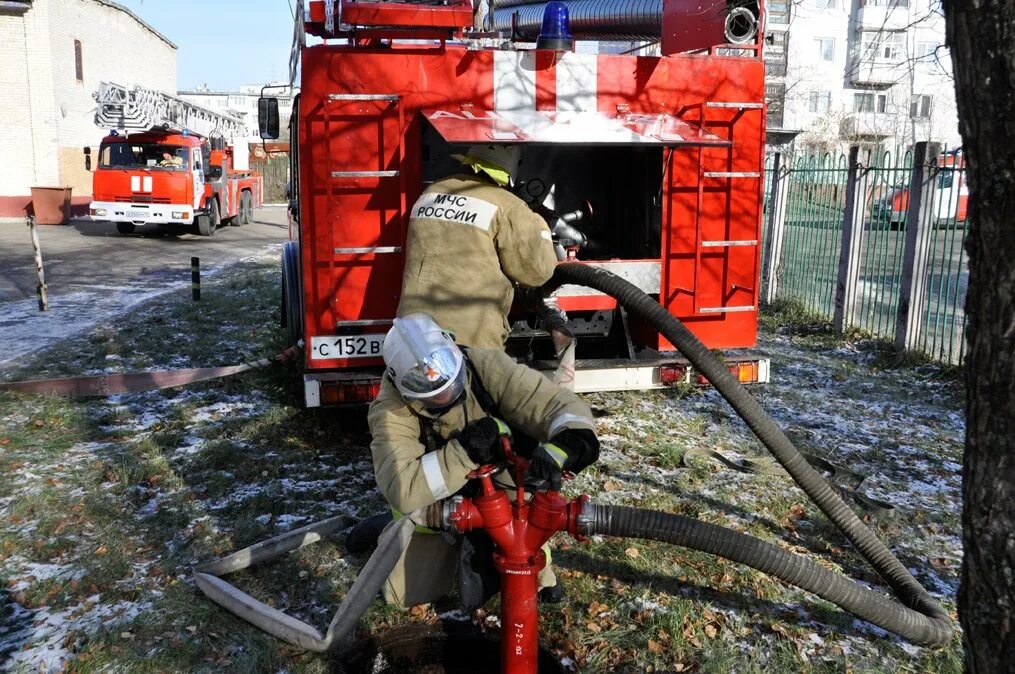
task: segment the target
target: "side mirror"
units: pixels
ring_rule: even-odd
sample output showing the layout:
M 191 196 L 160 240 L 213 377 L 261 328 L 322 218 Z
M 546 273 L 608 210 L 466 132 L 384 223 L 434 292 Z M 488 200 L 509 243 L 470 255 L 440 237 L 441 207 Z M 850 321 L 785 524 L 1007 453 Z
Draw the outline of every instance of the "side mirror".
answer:
M 84 147 L 83 150 L 85 162 L 85 168 L 87 172 L 92 170 L 91 147 Z
M 279 138 L 280 134 L 280 125 L 278 99 L 274 98 L 262 97 L 258 99 L 258 115 L 259 133 L 262 140 L 266 139 L 271 140 Z

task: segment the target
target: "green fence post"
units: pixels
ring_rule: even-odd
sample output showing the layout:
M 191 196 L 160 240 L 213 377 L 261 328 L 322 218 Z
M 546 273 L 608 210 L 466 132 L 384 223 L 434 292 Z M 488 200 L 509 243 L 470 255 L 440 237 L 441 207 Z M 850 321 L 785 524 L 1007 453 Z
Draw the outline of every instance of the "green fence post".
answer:
M 934 206 L 933 189 L 941 147 L 940 143 L 931 143 L 924 141 L 916 143 L 913 156 L 913 170 L 909 187 L 909 198 L 906 233 L 903 254 L 903 268 L 896 321 L 895 346 L 900 351 L 917 348 L 924 314 L 925 288 L 930 244 L 936 222 L 936 210 Z

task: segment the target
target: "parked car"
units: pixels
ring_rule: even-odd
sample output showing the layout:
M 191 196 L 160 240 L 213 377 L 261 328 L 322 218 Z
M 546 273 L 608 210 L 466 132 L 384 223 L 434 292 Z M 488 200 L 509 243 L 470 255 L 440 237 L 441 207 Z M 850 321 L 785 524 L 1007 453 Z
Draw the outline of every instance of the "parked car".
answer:
M 962 226 L 966 222 L 969 191 L 965 176 L 965 164 L 961 153 L 947 153 L 939 159 L 937 174 L 934 179 L 933 204 L 935 211 L 935 223 L 937 227 Z M 910 192 L 908 185 L 899 185 L 889 189 L 886 194 L 875 199 L 872 204 L 868 229 L 878 229 L 887 228 L 893 230 L 901 229 L 908 215 Z

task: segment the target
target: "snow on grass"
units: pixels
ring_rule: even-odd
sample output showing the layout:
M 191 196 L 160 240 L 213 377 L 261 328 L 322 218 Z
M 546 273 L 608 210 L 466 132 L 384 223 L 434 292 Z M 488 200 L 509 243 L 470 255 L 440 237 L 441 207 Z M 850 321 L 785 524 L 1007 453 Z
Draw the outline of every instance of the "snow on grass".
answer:
M 130 394 L 74 403 L 49 415 L 81 425 L 56 451 L 45 450 L 60 427 L 0 395 L 0 436 L 14 439 L 0 459 L 0 508 L 31 505 L 17 524 L 6 523 L 11 551 L 0 547 L 0 570 L 26 600 L 1 609 L 0 644 L 24 654 L 16 668 L 61 667 L 84 647 L 105 669 L 158 668 L 165 670 L 320 671 L 319 660 L 300 656 L 251 630 L 205 599 L 188 582 L 193 565 L 337 513 L 366 516 L 386 508 L 373 480 L 368 437 L 363 428 L 330 410 L 305 410 L 285 395 L 281 374 L 269 372 L 160 392 Z M 670 546 L 595 537 L 583 546 L 558 535 L 553 561 L 567 593 L 564 605 L 542 612 L 543 631 L 561 659 L 578 671 L 733 671 L 957 671 L 958 642 L 940 652 L 914 647 L 815 598 L 734 564 Z M 866 474 L 869 495 L 894 502 L 897 518 L 875 525 L 878 533 L 929 590 L 953 611 L 961 559 L 959 516 L 962 408 L 951 387 L 920 370 L 876 371 L 869 353 L 851 347 L 815 348 L 783 335 L 767 335 L 758 348 L 773 359 L 773 383 L 752 391 L 801 448 Z M 663 392 L 591 395 L 603 444 L 600 462 L 567 485 L 568 494 L 591 493 L 597 503 L 626 504 L 684 514 L 749 533 L 813 558 L 886 595 L 881 582 L 786 477 L 741 474 L 703 459 L 684 467 L 681 455 L 692 447 L 709 447 L 732 459 L 765 453 L 724 401 L 712 390 L 675 389 Z M 206 287 L 209 301 L 200 306 L 159 297 L 113 330 L 94 330 L 81 347 L 40 359 L 39 369 L 117 371 L 219 364 L 272 353 L 277 300 L 274 261 L 239 275 L 223 275 Z M 328 539 L 235 579 L 262 601 L 325 624 L 362 562 Z M 88 600 L 98 595 L 99 605 L 124 609 L 114 626 L 68 620 L 75 607 L 89 616 Z M 415 619 L 376 604 L 363 623 L 368 632 Z M 75 590 L 66 574 L 88 568 Z M 433 613 L 455 620 L 451 605 Z
M 101 629 L 110 629 L 136 618 L 145 610 L 147 604 L 122 601 L 111 603 L 103 603 L 99 595 L 94 595 L 83 602 L 59 611 L 51 611 L 44 608 L 29 610 L 17 604 L 13 604 L 6 634 L 0 630 L 0 656 L 6 655 L 6 660 L 3 664 L 4 671 L 61 672 L 74 658 L 67 641 L 72 643 L 78 638 L 93 634 Z M 120 638 L 128 638 L 129 633 L 124 633 Z

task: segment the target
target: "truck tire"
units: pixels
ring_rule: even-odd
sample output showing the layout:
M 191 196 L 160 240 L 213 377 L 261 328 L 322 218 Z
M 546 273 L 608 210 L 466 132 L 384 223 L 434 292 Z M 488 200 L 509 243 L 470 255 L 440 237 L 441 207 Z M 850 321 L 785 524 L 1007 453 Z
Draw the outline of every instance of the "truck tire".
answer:
M 303 336 L 303 304 L 299 244 L 291 241 L 284 244 L 282 254 L 282 300 L 281 323 L 286 341 L 289 346 L 295 345 Z
M 253 199 L 252 194 L 249 190 L 245 192 L 246 198 L 246 213 L 245 217 L 244 224 L 251 224 L 253 221 Z
M 198 233 L 203 236 L 213 236 L 221 222 L 218 203 L 214 198 L 208 201 L 207 213 L 197 217 L 197 225 Z
M 136 228 L 134 224 L 125 222 L 116 223 L 116 227 L 119 234 L 125 236 L 134 233 Z
M 237 216 L 230 221 L 230 226 L 238 226 L 248 224 L 250 221 L 249 217 L 250 203 L 250 193 L 247 191 L 241 191 L 239 199 L 239 203 Z

